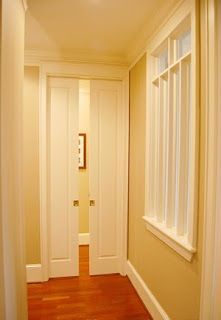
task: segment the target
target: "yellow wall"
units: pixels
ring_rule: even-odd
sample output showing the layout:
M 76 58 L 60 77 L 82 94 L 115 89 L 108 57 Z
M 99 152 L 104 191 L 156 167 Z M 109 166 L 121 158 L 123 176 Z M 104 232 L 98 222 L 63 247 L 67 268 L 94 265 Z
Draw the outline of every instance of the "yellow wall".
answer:
M 90 80 L 79 80 L 79 87 L 80 90 L 79 95 L 79 133 L 86 133 L 86 169 L 79 169 L 79 200 L 80 204 L 79 211 L 79 233 L 89 233 L 89 206 L 88 208 L 89 200 L 89 174 L 88 170 L 89 144 L 89 118 L 90 96 Z
M 38 127 L 39 92 L 39 71 L 38 67 L 25 67 L 24 86 L 23 122 L 23 172 L 24 194 L 24 206 L 26 230 L 26 263 L 29 264 L 40 263 L 40 219 L 39 196 L 39 159 L 38 146 L 39 142 L 38 135 L 39 134 Z
M 144 56 L 133 68 L 130 73 L 130 137 L 129 202 L 129 231 L 128 258 L 168 315 L 173 320 L 199 320 L 200 283 L 201 271 L 201 258 L 202 252 L 201 248 L 202 222 L 202 214 L 199 215 L 198 242 L 198 249 L 192 263 L 190 263 L 161 241 L 150 232 L 145 229 L 145 224 L 141 217 L 144 215 L 144 194 L 145 158 L 145 115 L 146 93 L 146 57 Z

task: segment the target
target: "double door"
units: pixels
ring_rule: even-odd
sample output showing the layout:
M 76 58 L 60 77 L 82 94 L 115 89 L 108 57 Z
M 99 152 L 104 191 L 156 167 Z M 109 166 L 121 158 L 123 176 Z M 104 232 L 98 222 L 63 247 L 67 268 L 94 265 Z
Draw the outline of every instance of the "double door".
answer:
M 90 133 L 89 158 L 87 162 L 89 173 L 89 194 L 88 198 L 89 214 L 90 252 L 89 266 L 91 275 L 96 274 L 118 273 L 121 269 L 122 257 L 122 180 L 123 180 L 121 151 L 124 134 L 121 129 L 122 113 L 122 85 L 121 81 L 90 80 Z M 48 206 L 47 210 L 48 228 L 48 256 L 49 278 L 79 275 L 78 220 L 79 216 L 78 197 L 78 137 L 79 79 L 50 77 L 48 82 L 47 97 L 47 199 Z

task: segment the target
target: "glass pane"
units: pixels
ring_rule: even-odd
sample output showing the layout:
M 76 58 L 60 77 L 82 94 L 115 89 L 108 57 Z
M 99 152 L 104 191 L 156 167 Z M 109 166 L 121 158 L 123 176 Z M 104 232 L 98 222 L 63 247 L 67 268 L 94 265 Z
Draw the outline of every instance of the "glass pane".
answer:
M 163 72 L 164 70 L 168 68 L 168 53 L 167 48 L 159 57 L 159 73 Z
M 177 41 L 178 47 L 177 45 L 178 51 L 177 53 L 178 59 L 185 55 L 187 53 L 191 50 L 191 32 L 192 31 L 188 30 L 179 37 Z

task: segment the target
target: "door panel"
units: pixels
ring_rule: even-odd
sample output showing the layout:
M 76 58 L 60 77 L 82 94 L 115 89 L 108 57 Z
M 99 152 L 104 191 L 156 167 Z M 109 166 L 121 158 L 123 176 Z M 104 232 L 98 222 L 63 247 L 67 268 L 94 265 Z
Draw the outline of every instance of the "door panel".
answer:
M 49 78 L 49 84 L 48 107 L 48 157 L 48 182 L 49 186 L 48 190 L 49 206 L 48 210 L 49 214 L 49 277 L 73 276 L 78 274 L 78 207 L 73 207 L 72 203 L 74 199 L 78 199 L 78 80 L 61 78 Z
M 113 81 L 93 80 L 91 83 L 91 99 L 90 122 L 90 174 L 90 199 L 95 201 L 95 206 L 90 206 L 90 274 L 96 274 L 115 273 L 119 272 L 120 246 L 120 206 L 119 204 L 121 196 L 118 191 L 118 187 L 121 176 L 119 168 L 119 159 L 120 155 L 119 148 L 120 121 L 119 116 L 121 104 L 121 82 Z

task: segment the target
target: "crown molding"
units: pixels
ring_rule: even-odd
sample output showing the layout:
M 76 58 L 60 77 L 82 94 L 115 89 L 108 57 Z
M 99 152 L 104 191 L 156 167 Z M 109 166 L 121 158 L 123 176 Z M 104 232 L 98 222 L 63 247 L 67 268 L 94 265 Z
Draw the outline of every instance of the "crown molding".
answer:
M 170 8 L 164 8 L 163 19 L 160 20 L 160 23 L 157 24 L 157 27 L 152 26 L 153 31 L 149 32 L 150 28 L 149 24 L 149 20 L 139 32 L 139 34 L 135 39 L 135 40 L 131 42 L 128 48 L 127 53 L 126 60 L 129 61 L 129 69 L 132 69 L 134 66 L 147 51 L 149 46 L 149 44 L 152 40 L 159 32 L 170 20 L 171 18 L 178 9 L 184 4 L 184 6 L 190 7 L 190 4 L 194 1 L 192 0 L 180 0 L 172 9 Z M 157 14 L 155 19 L 157 20 Z
M 43 62 L 58 62 L 81 63 L 87 63 L 111 65 L 115 65 L 127 67 L 129 66 L 129 64 L 124 56 L 110 56 L 91 54 L 87 53 L 71 54 L 62 54 L 58 52 L 54 51 L 54 52 L 49 51 L 31 50 L 25 50 L 25 64 L 28 65 L 38 65 Z
M 27 1 L 26 0 L 22 0 L 23 7 L 25 12 L 26 12 L 28 8 Z

